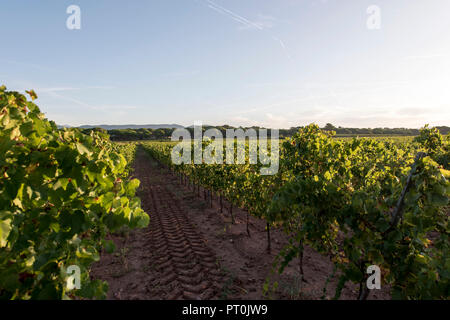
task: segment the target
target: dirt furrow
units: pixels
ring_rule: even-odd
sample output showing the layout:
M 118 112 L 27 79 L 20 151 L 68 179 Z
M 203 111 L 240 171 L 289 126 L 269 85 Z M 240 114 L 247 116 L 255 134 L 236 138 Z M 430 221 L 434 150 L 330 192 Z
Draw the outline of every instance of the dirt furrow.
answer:
M 166 186 L 166 176 L 156 164 L 140 149 L 137 154 L 134 166 L 134 175 L 140 179 L 141 183 L 138 194 L 142 201 L 142 208 L 150 214 L 150 223 L 148 227 L 142 230 L 126 231 L 122 234 L 111 235 L 117 246 L 116 252 L 112 255 L 103 253 L 100 263 L 94 265 L 92 272 L 93 277 L 108 281 L 110 287 L 108 299 L 192 299 L 199 300 L 220 298 L 220 294 L 224 281 L 218 259 L 199 232 L 189 221 L 185 211 L 178 200 Z
M 159 279 L 155 281 L 154 286 L 170 287 L 172 291 L 170 297 L 172 299 L 182 298 L 189 299 L 210 299 L 217 298 L 221 287 L 222 278 L 215 254 L 207 246 L 202 238 L 190 223 L 171 192 L 161 185 L 150 185 L 149 191 L 151 200 L 150 210 L 151 214 L 149 249 L 152 251 L 157 262 L 157 270 L 161 273 Z
M 207 200 L 199 198 L 190 186 L 180 184 L 180 179 L 161 166 L 147 155 L 143 149 L 138 149 L 135 162 L 133 175 L 142 182 L 138 192 L 143 208 L 150 216 L 150 223 L 147 228 L 138 230 L 125 230 L 110 236 L 117 248 L 114 254 L 102 253 L 100 261 L 93 266 L 91 274 L 95 279 L 106 280 L 109 284 L 108 299 L 164 299 L 262 299 L 266 298 L 279 299 L 320 299 L 323 295 L 324 286 L 327 286 L 326 299 L 332 298 L 337 285 L 338 277 L 334 277 L 327 283 L 333 267 L 330 260 L 306 246 L 303 265 L 306 283 L 299 276 L 297 257 L 288 265 L 282 275 L 277 274 L 272 267 L 275 257 L 288 241 L 282 230 L 273 229 L 271 233 L 272 243 L 272 252 L 268 254 L 264 220 L 250 216 L 251 237 L 248 235 L 246 226 L 247 212 L 238 208 L 233 208 L 234 223 L 227 209 L 230 205 L 226 200 L 223 201 L 225 208 L 221 213 L 219 201 L 215 200 L 211 208 Z M 340 298 L 353 299 L 358 295 L 356 285 L 346 284 Z M 269 277 L 272 283 L 278 283 L 277 288 L 263 293 L 264 284 Z M 370 299 L 382 299 L 388 297 L 387 289 L 371 294 Z

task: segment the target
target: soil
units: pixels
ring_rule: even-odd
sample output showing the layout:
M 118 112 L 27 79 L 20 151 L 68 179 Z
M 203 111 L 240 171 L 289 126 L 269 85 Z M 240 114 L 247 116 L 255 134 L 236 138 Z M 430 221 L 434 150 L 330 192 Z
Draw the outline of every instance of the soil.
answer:
M 271 229 L 271 252 L 267 251 L 267 235 L 265 221 L 249 216 L 249 235 L 247 231 L 247 212 L 238 208 L 233 208 L 234 224 L 229 213 L 230 205 L 224 200 L 224 207 L 221 213 L 218 196 L 213 195 L 211 203 L 207 190 L 196 190 L 182 183 L 178 177 L 149 157 L 143 149 L 138 149 L 133 167 L 133 175 L 142 182 L 137 194 L 142 199 L 142 207 L 150 216 L 150 224 L 146 229 L 127 230 L 108 236 L 116 243 L 116 251 L 110 255 L 102 251 L 100 261 L 93 265 L 91 272 L 92 278 L 104 280 L 109 283 L 108 299 L 121 300 L 140 300 L 144 299 L 159 300 L 184 299 L 195 300 L 218 299 L 312 299 L 333 299 L 338 276 L 330 277 L 333 271 L 330 259 L 317 253 L 312 249 L 306 246 L 303 259 L 304 280 L 300 277 L 298 257 L 290 263 L 281 276 L 274 272 L 273 263 L 276 256 L 287 242 L 287 237 L 281 230 Z M 356 299 L 358 295 L 358 286 L 347 282 L 342 292 L 341 299 Z M 368 299 L 390 299 L 388 287 L 371 291 Z M 263 295 L 266 279 L 270 279 L 269 289 Z M 328 278 L 330 278 L 325 296 L 323 290 Z M 275 281 L 279 285 L 273 288 Z

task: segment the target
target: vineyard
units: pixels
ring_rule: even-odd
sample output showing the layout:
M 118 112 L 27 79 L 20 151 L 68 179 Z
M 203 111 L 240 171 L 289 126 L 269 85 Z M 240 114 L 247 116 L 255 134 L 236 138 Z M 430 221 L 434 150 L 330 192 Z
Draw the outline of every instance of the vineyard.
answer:
M 303 276 L 302 257 L 305 245 L 310 246 L 333 261 L 334 271 L 330 278 L 339 273 L 339 284 L 335 293 L 336 300 L 347 281 L 359 284 L 359 299 L 366 299 L 369 293 L 365 286 L 368 266 L 375 265 L 380 267 L 384 276 L 384 283 L 392 286 L 392 298 L 405 299 L 441 299 L 449 296 L 449 273 L 450 268 L 448 216 L 449 174 L 449 136 L 442 137 L 437 130 L 425 127 L 414 141 L 392 141 L 388 139 L 334 139 L 332 134 L 323 132 L 315 125 L 310 125 L 297 133 L 294 137 L 283 142 L 279 157 L 280 169 L 277 174 L 268 176 L 260 174 L 261 165 L 250 165 L 248 159 L 244 165 L 208 164 L 172 164 L 171 153 L 174 143 L 143 143 L 143 148 L 154 158 L 178 174 L 182 184 L 191 184 L 193 191 L 199 193 L 200 185 L 209 191 L 209 202 L 213 193 L 218 195 L 222 210 L 222 201 L 224 197 L 232 204 L 228 209 L 233 221 L 233 206 L 244 208 L 247 213 L 247 232 L 249 237 L 248 214 L 263 219 L 267 222 L 267 251 L 271 250 L 271 228 L 281 228 L 289 236 L 289 244 L 276 256 L 276 271 L 282 273 L 285 267 L 296 257 L 300 257 L 299 274 Z M 277 287 L 278 283 L 267 282 L 263 289 L 267 292 Z M 203 142 L 203 148 L 207 148 L 208 142 Z M 248 155 L 249 144 L 245 147 Z
M 160 276 L 169 283 L 177 280 L 182 289 L 164 292 L 154 277 L 148 290 L 168 299 L 200 297 L 206 299 L 216 298 L 225 277 L 217 269 L 215 251 L 208 247 L 184 213 L 182 204 L 172 200 L 172 191 L 158 184 L 154 186 L 146 172 L 151 169 L 132 170 L 137 154 L 141 162 L 146 161 L 143 153 L 174 175 L 179 186 L 188 189 L 196 198 L 201 196 L 211 209 L 217 204 L 217 213 L 229 215 L 231 224 L 235 224 L 237 210 L 245 212 L 245 231 L 248 238 L 254 237 L 250 225 L 251 218 L 262 222 L 266 239 L 265 254 L 276 256 L 271 269 L 273 274 L 282 274 L 288 266 L 297 260 L 300 280 L 306 282 L 303 259 L 305 250 L 313 250 L 331 262 L 333 270 L 323 284 L 324 297 L 332 280 L 337 282 L 332 297 L 339 299 L 346 284 L 351 282 L 358 287 L 356 299 L 365 300 L 371 295 L 365 284 L 368 277 L 367 268 L 374 265 L 380 267 L 383 286 L 388 286 L 390 296 L 395 299 L 447 299 L 450 295 L 449 219 L 450 169 L 450 135 L 442 136 L 437 129 L 424 126 L 417 137 L 405 139 L 339 138 L 313 124 L 300 129 L 293 137 L 281 140 L 280 154 L 273 154 L 269 144 L 260 155 L 276 157 L 280 168 L 271 175 L 261 175 L 264 159 L 255 164 L 249 161 L 250 145 L 246 143 L 243 164 L 172 163 L 172 155 L 176 142 L 111 143 L 104 133 L 93 130 L 88 136 L 77 129 L 58 129 L 55 123 L 47 120 L 36 105 L 20 93 L 7 91 L 2 86 L 0 95 L 0 298 L 5 299 L 90 299 L 107 297 L 108 283 L 90 276 L 91 266 L 115 250 L 115 243 L 109 237 L 124 229 L 140 228 L 143 232 L 134 234 L 154 241 L 147 247 L 140 244 L 143 258 L 149 249 L 166 269 Z M 81 288 L 71 291 L 66 287 L 69 265 L 81 268 Z M 268 277 L 259 290 L 268 299 L 279 288 L 279 282 Z M 273 232 L 282 232 L 287 240 L 280 251 L 274 249 Z M 212 141 L 201 141 L 202 150 L 208 149 Z M 202 276 L 194 284 L 192 279 L 199 271 Z M 29 94 L 33 101 L 37 95 L 30 90 Z M 195 158 L 193 146 L 190 160 Z

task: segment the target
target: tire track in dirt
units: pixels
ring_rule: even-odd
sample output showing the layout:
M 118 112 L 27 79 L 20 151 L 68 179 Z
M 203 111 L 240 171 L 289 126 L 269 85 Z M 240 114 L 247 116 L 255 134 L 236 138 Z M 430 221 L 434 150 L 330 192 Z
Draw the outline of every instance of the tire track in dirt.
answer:
M 143 207 L 150 215 L 150 223 L 146 235 L 149 239 L 145 242 L 148 250 L 152 252 L 152 262 L 155 266 L 154 270 L 157 274 L 153 275 L 153 281 L 147 285 L 148 292 L 159 299 L 218 299 L 223 280 L 217 258 L 213 251 L 208 247 L 205 240 L 189 221 L 179 202 L 172 193 L 164 184 L 164 177 L 161 173 L 159 168 L 154 165 L 142 150 L 138 150 L 135 163 L 135 174 L 141 181 L 141 187 L 139 194 L 143 203 Z
M 100 261 L 93 266 L 91 274 L 94 279 L 106 280 L 109 284 L 108 299 L 132 300 L 141 299 L 161 299 L 165 300 L 178 299 L 266 299 L 262 289 L 268 279 L 279 284 L 279 288 L 268 293 L 272 299 L 321 299 L 324 287 L 332 271 L 332 264 L 327 257 L 322 256 L 309 247 L 305 247 L 304 264 L 305 276 L 309 283 L 303 283 L 298 276 L 298 262 L 295 258 L 282 275 L 272 274 L 272 267 L 275 256 L 287 242 L 287 237 L 279 230 L 272 230 L 272 254 L 266 252 L 266 242 L 265 221 L 250 216 L 251 238 L 247 233 L 245 222 L 247 213 L 236 207 L 233 211 L 236 222 L 232 223 L 229 212 L 220 213 L 220 205 L 216 202 L 211 208 L 205 200 L 198 198 L 190 187 L 179 183 L 179 178 L 149 157 L 143 149 L 139 148 L 133 165 L 134 171 L 133 176 L 142 181 L 137 193 L 142 202 L 142 208 L 151 216 L 148 228 L 132 230 L 125 229 L 107 237 L 115 242 L 117 249 L 112 255 L 102 252 Z M 357 287 L 349 284 L 345 286 L 342 295 L 342 299 L 355 299 Z M 328 286 L 327 299 L 331 299 L 339 278 L 333 277 Z M 381 292 L 372 294 L 371 299 L 385 299 L 390 297 L 386 289 Z M 225 207 L 230 205 L 224 200 Z

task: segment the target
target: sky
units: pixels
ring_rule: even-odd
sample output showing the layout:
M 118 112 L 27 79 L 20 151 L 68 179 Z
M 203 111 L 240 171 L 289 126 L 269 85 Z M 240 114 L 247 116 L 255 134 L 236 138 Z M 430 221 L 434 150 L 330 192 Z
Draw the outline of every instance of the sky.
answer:
M 175 123 L 188 126 L 198 121 L 208 125 L 263 126 L 273 128 L 286 128 L 305 125 L 314 122 L 322 126 L 328 123 L 345 127 L 401 127 L 418 128 L 424 125 L 450 125 L 450 1 L 446 0 L 139 0 L 128 1 L 107 0 L 0 0 L 0 83 L 12 90 L 25 91 L 33 88 L 39 97 L 36 102 L 49 119 L 63 125 L 138 124 Z M 67 29 L 67 9 L 72 4 L 80 7 L 80 29 Z M 368 22 L 379 21 L 379 28 L 368 28 Z M 367 9 L 375 5 L 379 10 L 379 16 Z

